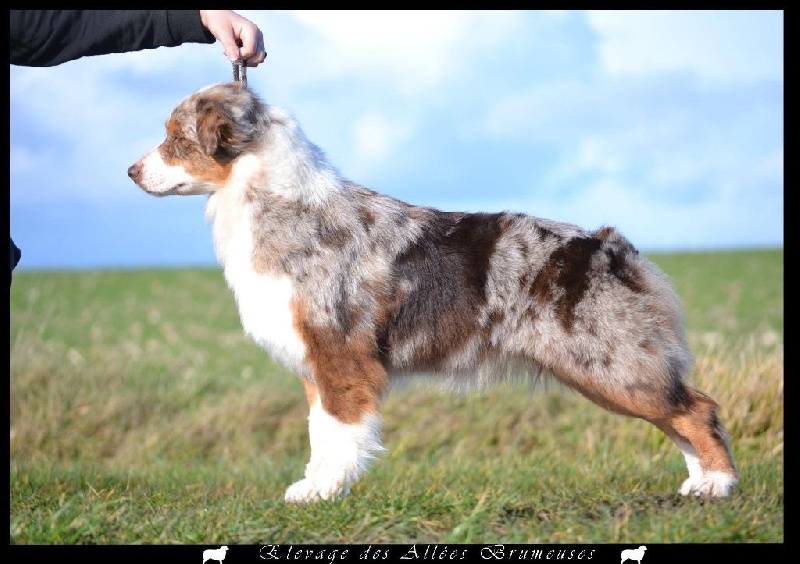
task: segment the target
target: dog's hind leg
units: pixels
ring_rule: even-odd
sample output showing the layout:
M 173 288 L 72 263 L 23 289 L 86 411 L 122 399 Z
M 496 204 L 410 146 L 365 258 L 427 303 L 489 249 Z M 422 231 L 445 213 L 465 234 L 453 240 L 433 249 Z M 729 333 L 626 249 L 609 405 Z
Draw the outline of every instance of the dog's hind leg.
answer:
M 683 454 L 690 476 L 682 485 L 679 491 L 683 495 L 723 497 L 730 495 L 738 480 L 730 448 L 730 437 L 716 415 L 718 405 L 706 395 L 691 387 L 684 387 L 685 395 L 680 409 L 676 409 L 666 417 L 650 421 L 666 434 L 679 448 Z
M 387 381 L 385 372 L 378 360 L 358 353 L 351 344 L 340 343 L 338 354 L 324 355 L 321 341 L 317 341 L 310 364 L 313 368 L 313 375 L 303 380 L 310 411 L 308 420 L 311 455 L 303 478 L 286 489 L 285 501 L 297 503 L 338 498 L 347 494 L 351 486 L 365 471 L 376 454 L 383 450 L 380 434 L 381 424 L 380 405 Z
M 569 384 L 595 403 L 613 412 L 647 420 L 667 435 L 681 449 L 690 475 L 679 490 L 681 494 L 714 497 L 729 496 L 738 481 L 738 477 L 730 450 L 728 434 L 716 416 L 717 404 L 707 396 L 675 379 L 668 386 L 668 391 L 658 384 L 629 386 L 624 392 L 616 388 L 611 389 L 570 379 Z

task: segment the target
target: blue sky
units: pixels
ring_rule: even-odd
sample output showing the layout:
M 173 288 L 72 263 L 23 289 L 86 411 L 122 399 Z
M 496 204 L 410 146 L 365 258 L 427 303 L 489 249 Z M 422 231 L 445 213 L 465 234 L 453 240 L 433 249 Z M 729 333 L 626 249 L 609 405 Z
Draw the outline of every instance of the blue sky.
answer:
M 291 109 L 311 140 L 321 147 L 345 177 L 408 202 L 461 211 L 518 211 L 592 228 L 615 224 L 643 251 L 694 250 L 783 245 L 784 170 L 783 11 L 445 11 L 403 12 L 241 11 L 264 30 L 268 61 L 247 73 L 249 84 L 268 103 Z M 23 249 L 23 269 L 187 266 L 216 264 L 209 229 L 203 217 L 205 196 L 155 198 L 140 191 L 127 176 L 127 168 L 162 140 L 166 116 L 183 97 L 203 86 L 231 78 L 219 42 L 88 58 L 49 68 L 10 67 L 10 227 L 16 243 Z

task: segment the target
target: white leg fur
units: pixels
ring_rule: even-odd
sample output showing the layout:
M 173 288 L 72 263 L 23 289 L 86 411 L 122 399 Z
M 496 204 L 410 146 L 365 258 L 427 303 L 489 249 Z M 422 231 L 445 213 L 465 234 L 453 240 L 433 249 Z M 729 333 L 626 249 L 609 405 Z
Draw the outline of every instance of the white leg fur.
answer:
M 309 416 L 309 433 L 311 448 L 310 461 L 306 467 L 305 477 L 292 485 L 286 490 L 285 501 L 292 503 L 303 503 L 321 499 L 326 500 L 343 497 L 349 493 L 350 486 L 363 474 L 377 453 L 384 450 L 380 439 L 381 419 L 376 415 L 365 415 L 359 424 L 346 424 L 339 421 L 325 411 L 318 399 L 311 408 Z
M 689 478 L 683 483 L 679 491 L 681 495 L 725 497 L 731 494 L 738 481 L 737 476 L 724 472 L 717 471 L 703 472 L 696 451 L 691 444 L 681 441 L 674 441 L 683 453 L 689 474 Z

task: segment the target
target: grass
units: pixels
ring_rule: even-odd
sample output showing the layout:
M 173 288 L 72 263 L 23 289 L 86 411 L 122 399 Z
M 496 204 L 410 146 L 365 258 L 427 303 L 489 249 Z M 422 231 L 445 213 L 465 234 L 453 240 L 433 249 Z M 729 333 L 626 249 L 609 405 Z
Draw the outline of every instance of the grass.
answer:
M 784 541 L 783 404 L 783 250 L 651 255 L 671 275 L 686 307 L 689 338 L 696 357 L 695 384 L 723 405 L 720 415 L 731 433 L 741 486 L 729 500 L 686 499 L 674 493 L 686 475 L 680 452 L 649 424 L 608 414 L 572 393 L 554 387 L 531 394 L 506 386 L 481 394 L 448 396 L 431 389 L 412 389 L 390 396 L 384 412 L 386 452 L 345 501 L 296 507 L 282 503 L 284 487 L 301 476 L 309 454 L 304 396 L 297 378 L 275 364 L 242 333 L 232 297 L 217 269 L 75 272 L 17 272 L 11 289 L 10 374 L 10 543 L 16 544 L 491 543 L 780 543 Z

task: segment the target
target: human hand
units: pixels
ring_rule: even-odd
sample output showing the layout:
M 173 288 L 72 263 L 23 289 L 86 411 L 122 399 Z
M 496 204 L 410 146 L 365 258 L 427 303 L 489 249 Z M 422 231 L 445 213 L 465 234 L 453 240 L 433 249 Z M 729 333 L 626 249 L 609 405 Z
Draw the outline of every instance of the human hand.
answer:
M 236 62 L 240 57 L 248 67 L 256 67 L 265 60 L 267 55 L 265 50 L 263 34 L 256 24 L 243 17 L 235 12 L 228 10 L 199 10 L 202 23 L 223 45 L 224 55 L 232 62 Z

